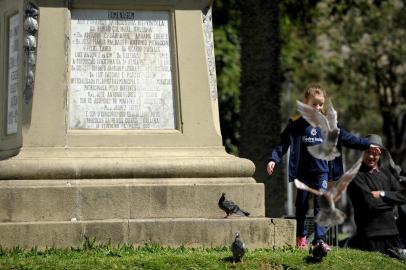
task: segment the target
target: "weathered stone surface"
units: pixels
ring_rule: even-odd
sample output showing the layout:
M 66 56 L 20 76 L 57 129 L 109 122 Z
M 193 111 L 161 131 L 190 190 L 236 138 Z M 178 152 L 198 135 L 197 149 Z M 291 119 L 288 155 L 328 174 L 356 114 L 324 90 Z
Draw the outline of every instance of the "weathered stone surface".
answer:
M 141 10 L 73 9 L 71 13 L 71 22 L 70 93 L 70 129 L 98 129 L 102 130 L 115 129 L 175 129 L 174 90 L 172 79 L 173 72 L 170 50 L 172 46 L 170 28 L 170 12 L 157 10 Z
M 77 215 L 77 194 L 74 189 L 66 187 L 55 187 L 49 188 L 41 186 L 29 187 L 14 187 L 12 186 L 4 187 L 4 182 L 0 182 L 0 222 L 27 222 L 50 221 L 65 221 L 69 220 Z
M 263 184 L 258 184 L 252 177 L 256 168 L 251 161 L 226 154 L 222 143 L 215 92 L 210 89 L 211 71 L 208 67 L 205 33 L 209 16 L 202 16 L 212 2 L 199 0 L 181 1 L 176 0 L 138 1 L 123 0 L 117 1 L 102 0 L 90 1 L 38 1 L 40 13 L 36 64 L 32 95 L 28 102 L 18 95 L 18 121 L 7 125 L 7 107 L 0 111 L 0 205 L 0 245 L 4 247 L 61 247 L 80 246 L 87 237 L 102 242 L 141 244 L 152 243 L 173 246 L 229 246 L 236 230 L 240 230 L 243 239 L 252 248 L 289 244 L 290 240 L 276 240 L 276 234 L 282 235 L 283 223 L 276 230 L 273 221 L 265 217 Z M 161 96 L 165 104 L 172 107 L 173 111 L 164 109 L 162 119 L 172 124 L 149 128 L 145 125 L 142 130 L 128 129 L 124 126 L 104 129 L 93 125 L 85 127 L 71 119 L 79 111 L 79 121 L 88 114 L 114 110 L 120 115 L 122 107 L 72 108 L 72 101 L 81 101 L 83 92 L 71 98 L 70 85 L 78 86 L 73 79 L 82 76 L 72 70 L 80 67 L 71 64 L 71 54 L 78 52 L 72 45 L 81 34 L 91 35 L 90 28 L 72 33 L 71 23 L 75 18 L 73 10 L 130 10 L 129 15 L 139 7 L 150 16 L 165 7 L 169 47 L 166 56 L 156 61 L 171 59 L 170 71 L 164 74 L 172 81 L 161 81 L 173 91 L 173 97 Z M 248 218 L 233 217 L 223 220 L 224 214 L 216 205 L 222 192 L 252 215 Z M 7 22 L 6 16 L 19 13 L 21 23 L 24 10 L 24 0 L 9 1 L 0 0 L 0 10 L 10 10 L 10 14 L 0 13 L 1 21 Z M 22 93 L 24 59 L 19 57 L 18 82 L 17 93 Z M 0 39 L 0 58 L 7 60 L 7 40 Z M 4 82 L 0 89 L 0 100 L 7 100 L 8 86 Z M 289 235 L 294 235 L 294 227 L 288 224 Z M 97 74 L 98 79 L 109 79 L 106 74 Z M 151 82 L 142 81 L 139 86 L 149 86 Z M 148 111 L 150 121 L 157 114 Z M 87 96 L 96 93 L 88 87 Z M 90 25 L 95 27 L 102 23 L 94 21 Z M 0 66 L 1 74 L 9 74 Z M 144 105 L 142 101 L 126 100 Z M 13 134 L 6 135 L 8 126 Z M 19 55 L 24 52 L 20 43 Z M 83 56 L 73 55 L 78 61 Z
M 79 223 L 55 222 L 23 222 L 19 223 L 0 223 L 0 245 L 5 248 L 19 247 L 28 249 L 34 247 L 44 248 L 51 247 L 77 247 L 81 246 L 84 240 L 83 235 L 83 226 Z
M 0 179 L 8 180 L 11 179 L 93 179 L 116 178 L 176 178 L 219 177 L 251 177 L 255 168 L 250 160 L 240 159 L 230 155 L 226 156 L 203 157 L 183 156 L 146 158 L 140 157 L 134 157 L 122 158 L 114 156 L 110 157 L 72 157 L 66 154 L 61 158 L 33 157 L 27 158 L 17 157 L 0 162 Z
M 18 79 L 19 67 L 18 63 L 19 53 L 19 43 L 21 43 L 21 40 L 19 40 L 19 17 L 18 13 L 9 18 L 8 25 L 9 25 L 8 48 L 8 68 L 7 77 L 8 85 L 7 89 L 8 91 L 7 98 L 8 96 L 7 107 L 7 127 L 6 131 L 7 135 L 13 134 L 17 133 L 18 117 L 19 112 L 18 111 Z
M 273 236 L 275 246 L 295 246 L 296 236 L 296 220 L 292 219 L 284 219 L 272 218 L 271 221 L 272 222 L 274 231 Z
M 282 236 L 275 234 L 277 225 L 279 230 L 291 231 L 292 221 L 284 219 L 252 218 L 211 219 L 199 218 L 162 218 L 156 219 L 108 220 L 59 222 L 0 223 L 0 245 L 4 248 L 11 248 L 17 246 L 28 248 L 35 246 L 39 248 L 54 247 L 81 247 L 86 238 L 94 240 L 98 243 L 110 243 L 114 245 L 125 244 L 140 246 L 149 243 L 157 243 L 163 246 L 177 247 L 181 246 L 190 247 L 219 247 L 228 246 L 233 242 L 235 232 L 239 231 L 243 240 L 249 249 L 291 246 L 295 245 L 295 238 L 289 237 L 282 241 L 277 238 Z
M 242 208 L 250 212 L 252 217 L 263 217 L 265 212 L 264 205 L 263 185 L 255 183 L 249 178 L 242 178 L 238 179 L 232 178 L 225 179 L 221 178 L 209 179 L 128 179 L 106 180 L 99 179 L 91 180 L 71 180 L 67 181 L 55 180 L 22 181 L 16 180 L 0 181 L 0 222 L 26 222 L 83 220 L 154 218 L 220 218 L 225 215 L 223 211 L 219 209 L 217 203 L 222 192 L 226 192 L 228 198 L 234 201 Z

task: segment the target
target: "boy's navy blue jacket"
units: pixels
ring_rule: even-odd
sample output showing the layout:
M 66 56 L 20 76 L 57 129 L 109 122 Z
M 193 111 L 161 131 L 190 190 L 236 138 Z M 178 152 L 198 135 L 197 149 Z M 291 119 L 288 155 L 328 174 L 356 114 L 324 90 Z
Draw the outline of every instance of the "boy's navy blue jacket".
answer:
M 289 166 L 289 181 L 292 181 L 296 178 L 298 178 L 298 172 L 300 156 L 301 142 L 301 138 L 304 134 L 305 129 L 310 125 L 302 116 L 291 117 L 287 126 L 280 135 L 280 144 L 274 148 L 271 155 L 268 159 L 268 161 L 275 161 L 277 165 L 280 163 L 283 156 L 290 147 Z M 354 136 L 350 133 L 338 125 L 340 130 L 340 134 L 337 145 L 338 152 L 342 153 L 342 146 L 344 146 L 355 149 L 364 150 L 368 149 L 370 145 L 367 139 Z M 343 169 L 342 154 L 340 156 L 331 161 L 328 162 L 329 168 L 329 180 L 338 180 L 340 176 L 344 173 Z

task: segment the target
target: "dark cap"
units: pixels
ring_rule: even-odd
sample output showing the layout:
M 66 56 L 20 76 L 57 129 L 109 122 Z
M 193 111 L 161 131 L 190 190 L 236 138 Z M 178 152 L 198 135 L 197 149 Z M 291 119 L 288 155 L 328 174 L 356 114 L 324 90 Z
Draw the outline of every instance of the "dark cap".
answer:
M 385 148 L 382 142 L 382 138 L 379 135 L 375 134 L 370 134 L 366 136 L 366 138 L 370 144 L 376 145 L 382 148 Z

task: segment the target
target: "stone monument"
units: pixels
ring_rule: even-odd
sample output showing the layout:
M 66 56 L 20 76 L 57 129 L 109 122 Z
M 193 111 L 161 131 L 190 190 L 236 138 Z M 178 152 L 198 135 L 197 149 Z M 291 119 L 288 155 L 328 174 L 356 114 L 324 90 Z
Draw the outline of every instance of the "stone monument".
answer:
M 211 20 L 211 0 L 94 0 L 36 0 L 0 0 L 0 245 L 4 247 L 60 247 L 81 246 L 85 238 L 116 244 L 142 245 L 146 243 L 158 243 L 165 246 L 227 246 L 232 242 L 235 231 L 239 231 L 250 248 L 294 245 L 295 222 L 289 220 L 266 218 L 264 206 L 264 186 L 253 179 L 254 166 L 251 161 L 227 154 L 222 145 L 218 114 L 217 93 Z M 246 218 L 233 217 L 226 219 L 216 204 L 222 192 L 252 214 Z

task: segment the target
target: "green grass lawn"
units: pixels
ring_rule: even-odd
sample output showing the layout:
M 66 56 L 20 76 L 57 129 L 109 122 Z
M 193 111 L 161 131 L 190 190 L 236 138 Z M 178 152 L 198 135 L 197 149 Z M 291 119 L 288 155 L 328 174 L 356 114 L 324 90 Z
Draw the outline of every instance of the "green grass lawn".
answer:
M 86 244 L 81 249 L 49 249 L 42 251 L 35 249 L 25 251 L 20 249 L 6 250 L 0 249 L 0 269 L 42 269 L 173 269 L 301 269 L 354 269 L 358 270 L 363 269 L 369 270 L 374 269 L 384 270 L 391 269 L 406 269 L 406 262 L 393 259 L 378 253 L 365 252 L 348 249 L 333 248 L 328 255 L 321 262 L 313 260 L 306 251 L 290 248 L 279 249 L 275 250 L 269 249 L 260 249 L 248 252 L 241 263 L 232 264 L 230 257 L 231 253 L 229 248 L 206 249 L 176 248 L 163 248 L 156 245 L 152 245 L 136 248 L 125 246 L 113 248 L 109 245 L 93 245 Z

